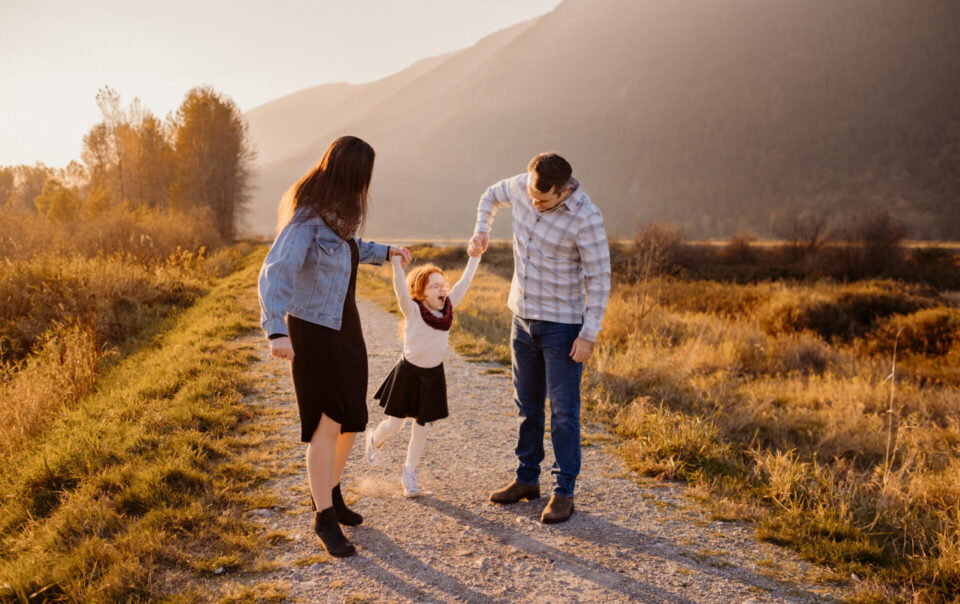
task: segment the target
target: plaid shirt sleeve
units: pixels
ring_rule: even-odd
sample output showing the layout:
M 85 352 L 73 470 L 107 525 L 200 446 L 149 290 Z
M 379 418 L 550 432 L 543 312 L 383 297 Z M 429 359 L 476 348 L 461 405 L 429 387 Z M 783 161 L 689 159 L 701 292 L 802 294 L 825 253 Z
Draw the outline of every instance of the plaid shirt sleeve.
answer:
M 603 223 L 602 215 L 597 211 L 589 215 L 587 221 L 577 232 L 576 241 L 580 254 L 587 296 L 587 301 L 582 328 L 579 335 L 585 339 L 595 342 L 599 333 L 611 289 L 611 269 L 609 247 Z
M 489 232 L 494 220 L 494 216 L 501 207 L 512 207 L 519 180 L 522 175 L 518 175 L 501 181 L 489 187 L 481 197 L 478 207 L 478 216 L 475 231 L 484 233 Z

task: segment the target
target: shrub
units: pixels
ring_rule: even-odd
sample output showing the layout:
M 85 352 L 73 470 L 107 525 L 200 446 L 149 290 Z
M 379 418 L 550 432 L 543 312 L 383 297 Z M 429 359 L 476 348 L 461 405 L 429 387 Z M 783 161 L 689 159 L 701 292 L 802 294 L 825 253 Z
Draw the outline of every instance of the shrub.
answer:
M 99 340 L 112 345 L 118 344 L 160 314 L 191 301 L 201 290 L 201 281 L 187 272 L 172 270 L 150 270 L 140 264 L 121 257 L 101 258 L 66 257 L 54 255 L 44 255 L 7 265 L 0 281 L 0 340 L 5 344 L 0 349 L 0 362 L 12 362 L 24 358 L 47 330 L 59 322 L 85 321 L 91 325 Z
M 855 218 L 844 231 L 845 246 L 840 249 L 840 259 L 839 264 L 844 275 L 857 278 L 887 273 L 901 263 L 904 257 L 902 243 L 906 235 L 906 224 L 885 211 L 877 211 L 863 214 Z
M 753 264 L 757 259 L 757 253 L 752 244 L 756 241 L 756 236 L 749 232 L 745 231 L 740 231 L 732 237 L 723 250 L 723 256 L 730 262 L 745 264 Z
M 162 264 L 172 255 L 183 249 L 196 251 L 202 248 L 209 250 L 217 248 L 223 243 L 213 224 L 209 211 L 201 211 L 191 214 L 161 214 L 118 209 L 89 220 L 82 220 L 61 224 L 43 220 L 35 214 L 6 211 L 0 212 L 0 257 L 9 261 L 28 260 L 37 255 L 75 255 L 90 257 L 125 254 L 140 262 L 152 265 Z
M 91 325 L 75 325 L 52 328 L 39 341 L 36 354 L 32 356 L 23 369 L 0 383 L 0 400 L 9 403 L 0 405 L 0 457 L 18 448 L 36 434 L 65 408 L 89 392 L 96 380 L 102 352 Z
M 906 316 L 892 316 L 881 322 L 871 333 L 868 339 L 868 349 L 875 354 L 890 354 L 893 350 L 895 341 L 898 353 L 932 356 L 942 356 L 948 353 L 960 338 L 960 310 L 940 307 L 924 309 Z
M 737 343 L 736 360 L 740 371 L 750 376 L 771 375 L 799 375 L 822 374 L 830 367 L 839 363 L 838 357 L 825 342 L 805 333 L 784 335 L 774 338 L 769 337 L 746 339 Z
M 817 294 L 800 295 L 794 294 L 781 297 L 766 307 L 760 314 L 761 325 L 771 334 L 800 332 L 806 330 L 812 331 L 827 340 L 847 340 L 865 335 L 878 320 L 891 315 L 910 313 L 936 304 L 932 300 L 903 292 L 897 293 L 880 291 L 870 288 L 858 291 L 842 291 L 833 295 Z
M 659 296 L 659 302 L 662 306 L 676 310 L 716 314 L 727 317 L 747 316 L 758 306 L 768 301 L 775 290 L 769 284 L 751 285 L 739 285 L 707 280 L 690 280 L 666 278 L 662 280 L 661 286 L 656 288 Z
M 676 268 L 684 238 L 683 233 L 670 224 L 649 223 L 638 231 L 634 239 L 632 277 L 639 279 L 645 279 L 660 274 L 670 272 Z

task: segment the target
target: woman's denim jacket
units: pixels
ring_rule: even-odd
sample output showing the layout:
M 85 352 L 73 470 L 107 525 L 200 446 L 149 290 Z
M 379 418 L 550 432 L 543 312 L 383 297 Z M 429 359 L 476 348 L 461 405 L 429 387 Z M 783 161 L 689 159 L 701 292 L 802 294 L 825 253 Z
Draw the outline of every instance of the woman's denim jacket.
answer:
M 289 314 L 313 323 L 339 330 L 342 322 L 342 312 L 351 274 L 351 254 L 348 242 L 340 238 L 320 217 L 313 213 L 304 220 L 304 208 L 282 229 L 265 259 L 259 275 L 259 297 L 261 308 L 261 325 L 266 335 L 288 334 L 285 316 Z M 383 264 L 387 257 L 389 246 L 357 239 L 360 263 Z

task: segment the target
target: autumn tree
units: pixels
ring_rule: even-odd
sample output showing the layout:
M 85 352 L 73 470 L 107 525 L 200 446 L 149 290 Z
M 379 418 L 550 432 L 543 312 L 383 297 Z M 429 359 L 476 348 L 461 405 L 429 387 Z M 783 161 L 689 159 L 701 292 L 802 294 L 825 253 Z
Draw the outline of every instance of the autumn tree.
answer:
M 94 219 L 107 213 L 111 207 L 112 197 L 109 191 L 103 187 L 95 187 L 88 190 L 83 206 L 82 211 L 83 217 L 89 220 Z
M 0 167 L 0 208 L 3 208 L 7 203 L 13 193 L 15 178 L 14 168 L 10 167 Z
M 219 94 L 209 87 L 199 87 L 189 90 L 173 121 L 177 195 L 186 202 L 210 208 L 214 214 L 218 231 L 227 239 L 233 239 L 238 220 L 249 199 L 250 167 L 255 155 L 249 140 L 247 123 L 239 109 L 229 97 Z
M 34 199 L 40 195 L 47 180 L 53 173 L 52 169 L 41 163 L 37 163 L 33 166 L 20 165 L 13 168 L 14 176 L 14 183 L 12 192 L 7 203 L 8 207 L 16 211 L 25 212 L 35 211 Z
M 64 186 L 57 178 L 50 178 L 45 183 L 41 193 L 34 200 L 36 208 L 41 217 L 58 223 L 71 222 L 77 219 L 81 209 L 82 201 L 76 191 Z
M 97 205 L 128 202 L 133 206 L 164 210 L 167 205 L 167 195 L 173 176 L 173 152 L 165 125 L 135 98 L 125 110 L 121 105 L 120 94 L 107 87 L 98 92 L 97 101 L 103 120 L 95 125 L 84 138 L 82 157 L 89 173 L 88 189 L 96 192 Z
M 135 176 L 137 184 L 137 204 L 161 211 L 166 209 L 168 191 L 174 175 L 173 158 L 173 149 L 167 138 L 163 123 L 147 110 L 139 116 L 139 121 L 135 125 L 136 158 L 135 165 Z
M 103 118 L 101 134 L 105 138 L 99 143 L 105 146 L 109 167 L 115 176 L 116 180 L 116 195 L 118 200 L 122 201 L 126 199 L 124 176 L 124 146 L 125 132 L 129 127 L 126 114 L 120 105 L 121 96 L 116 91 L 107 86 L 97 92 L 96 101 Z
M 89 174 L 89 189 L 94 190 L 101 190 L 112 197 L 110 177 L 113 172 L 114 158 L 106 123 L 100 122 L 92 127 L 90 131 L 84 136 L 81 155 L 83 163 L 87 166 Z

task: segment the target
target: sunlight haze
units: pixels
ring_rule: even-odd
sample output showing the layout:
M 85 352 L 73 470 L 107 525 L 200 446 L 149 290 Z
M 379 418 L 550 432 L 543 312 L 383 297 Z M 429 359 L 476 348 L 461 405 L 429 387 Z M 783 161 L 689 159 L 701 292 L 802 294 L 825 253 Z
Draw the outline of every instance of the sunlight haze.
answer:
M 229 96 L 244 110 L 304 88 L 332 82 L 362 83 L 387 76 L 420 59 L 469 46 L 492 32 L 550 11 L 560 0 L 407 0 L 402 2 L 379 0 L 300 2 L 285 0 L 271 3 L 175 0 L 161 4 L 108 1 L 93 3 L 5 0 L 0 5 L 0 58 L 4 74 L 3 93 L 0 97 L 0 165 L 44 163 L 59 168 L 80 157 L 82 137 L 100 117 L 94 96 L 106 84 L 120 93 L 126 103 L 136 97 L 159 118 L 176 109 L 188 89 L 205 83 Z

